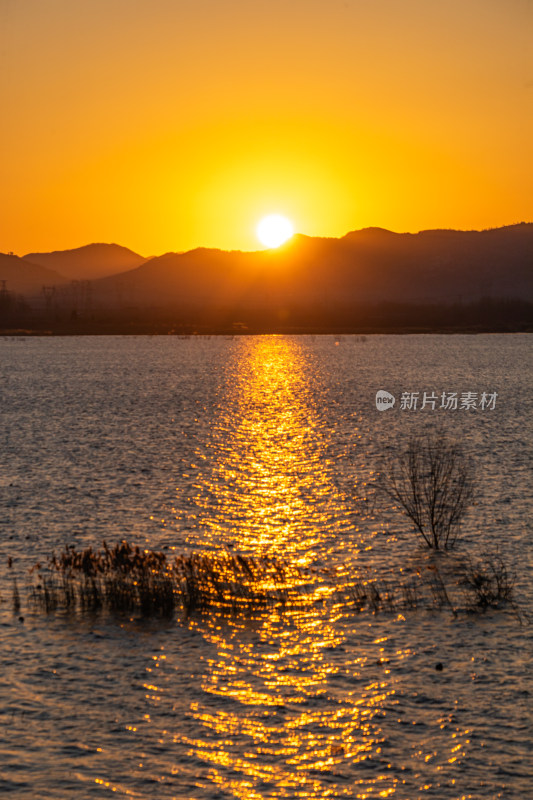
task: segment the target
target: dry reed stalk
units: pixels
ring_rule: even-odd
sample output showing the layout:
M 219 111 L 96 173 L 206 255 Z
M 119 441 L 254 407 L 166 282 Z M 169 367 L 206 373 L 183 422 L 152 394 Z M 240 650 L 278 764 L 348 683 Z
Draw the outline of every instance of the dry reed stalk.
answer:
M 193 553 L 178 556 L 169 562 L 164 553 L 139 549 L 124 541 L 111 548 L 104 541 L 102 551 L 93 551 L 90 547 L 82 551 L 68 546 L 59 556 L 53 555 L 49 560 L 47 572 L 39 572 L 38 583 L 32 587 L 33 598 L 48 611 L 60 607 L 87 610 L 105 609 L 127 612 L 136 611 L 144 615 L 162 614 L 169 615 L 179 606 L 188 611 L 214 607 L 238 611 L 250 606 L 255 607 L 297 601 L 305 581 L 300 571 L 291 566 L 262 557 L 248 557 L 226 553 Z
M 108 610 L 113 612 L 168 616 L 181 609 L 188 613 L 198 610 L 214 610 L 218 613 L 239 614 L 275 606 L 280 608 L 325 601 L 346 602 L 357 611 L 392 612 L 402 609 L 447 607 L 457 615 L 457 590 L 463 590 L 467 609 L 486 609 L 509 603 L 515 608 L 513 579 L 499 553 L 478 563 L 466 557 L 443 565 L 445 578 L 434 562 L 407 574 L 403 569 L 396 575 L 379 578 L 363 570 L 348 584 L 335 588 L 338 579 L 334 571 L 326 570 L 307 574 L 287 563 L 259 556 L 253 557 L 232 554 L 224 551 L 182 554 L 169 561 L 164 553 L 140 549 L 123 541 L 111 548 L 104 542 L 102 551 L 93 551 L 91 547 L 81 551 L 69 546 L 58 556 L 53 555 L 44 570 L 38 565 L 33 569 L 37 577 L 31 588 L 32 599 L 48 612 L 61 608 L 88 611 Z M 20 599 L 15 581 L 13 593 L 14 609 L 20 610 Z

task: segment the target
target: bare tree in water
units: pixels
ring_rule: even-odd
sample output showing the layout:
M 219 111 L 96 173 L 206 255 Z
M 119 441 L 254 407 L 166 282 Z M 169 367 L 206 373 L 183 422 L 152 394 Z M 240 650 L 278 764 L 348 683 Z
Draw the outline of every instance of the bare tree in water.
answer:
M 449 549 L 455 544 L 462 519 L 474 496 L 474 480 L 471 465 L 460 445 L 450 441 L 442 434 L 435 436 L 419 436 L 411 438 L 406 449 L 396 456 L 392 455 L 387 459 L 376 487 L 399 505 L 424 539 L 428 547 L 438 550 Z

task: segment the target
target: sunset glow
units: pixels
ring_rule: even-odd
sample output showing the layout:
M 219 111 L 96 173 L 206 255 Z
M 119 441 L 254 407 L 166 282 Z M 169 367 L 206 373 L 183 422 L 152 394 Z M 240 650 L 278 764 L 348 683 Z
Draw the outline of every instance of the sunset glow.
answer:
M 272 1 L 266 5 L 237 2 L 178 3 L 142 0 L 132 7 L 123 0 L 80 2 L 27 0 L 0 4 L 2 40 L 0 100 L 4 111 L 0 148 L 3 155 L 0 250 L 23 253 L 77 247 L 90 242 L 120 242 L 145 256 L 200 247 L 256 250 L 255 225 L 280 202 L 298 233 L 335 238 L 355 229 L 376 225 L 400 232 L 439 227 L 477 229 L 533 219 L 531 85 L 533 65 L 528 39 L 533 23 L 533 6 L 524 2 L 429 3 L 419 0 L 388 4 Z

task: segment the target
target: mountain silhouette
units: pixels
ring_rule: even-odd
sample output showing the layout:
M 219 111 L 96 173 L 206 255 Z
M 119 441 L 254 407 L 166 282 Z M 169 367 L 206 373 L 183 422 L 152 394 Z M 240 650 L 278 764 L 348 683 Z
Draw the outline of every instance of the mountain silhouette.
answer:
M 7 291 L 28 296 L 36 295 L 41 292 L 43 286 L 59 286 L 66 283 L 66 279 L 55 270 L 33 263 L 12 254 L 0 254 L 0 280 L 5 281 Z
M 184 308 L 227 308 L 232 310 L 292 306 L 312 308 L 325 305 L 344 307 L 357 303 L 396 302 L 425 303 L 468 302 L 484 298 L 517 298 L 533 302 L 533 224 L 522 224 L 484 231 L 439 230 L 400 234 L 377 228 L 354 231 L 339 239 L 296 236 L 279 249 L 250 252 L 232 252 L 202 248 L 183 253 L 170 253 L 150 259 L 133 270 L 95 282 L 94 295 L 103 304 L 114 306 L 120 304 Z
M 416 233 L 396 233 L 376 227 L 353 231 L 340 238 L 312 237 L 298 234 L 277 249 L 248 252 L 201 248 L 146 259 L 119 245 L 94 244 L 74 250 L 45 254 L 31 254 L 23 260 L 13 256 L 0 256 L 0 279 L 6 280 L 8 292 L 24 294 L 25 311 L 15 312 L 15 299 L 4 293 L 4 328 L 9 325 L 72 332 L 142 332 L 247 330 L 258 332 L 360 330 L 532 330 L 533 324 L 533 223 L 520 224 L 481 231 L 429 230 Z M 42 263 L 29 263 L 30 257 Z
M 142 264 L 146 259 L 125 247 L 115 244 L 95 243 L 73 249 L 48 253 L 30 253 L 22 257 L 28 261 L 55 270 L 69 280 L 93 280 L 128 271 Z

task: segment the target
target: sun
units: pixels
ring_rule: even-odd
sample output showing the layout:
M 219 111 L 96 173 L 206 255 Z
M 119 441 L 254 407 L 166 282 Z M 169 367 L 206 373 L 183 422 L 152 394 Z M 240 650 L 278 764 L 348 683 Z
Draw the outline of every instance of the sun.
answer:
M 257 227 L 256 231 L 259 241 L 268 248 L 274 248 L 278 247 L 293 236 L 294 231 L 293 226 L 290 220 L 283 216 L 278 214 L 273 214 L 262 218 Z

